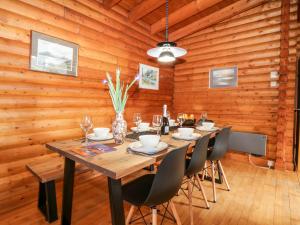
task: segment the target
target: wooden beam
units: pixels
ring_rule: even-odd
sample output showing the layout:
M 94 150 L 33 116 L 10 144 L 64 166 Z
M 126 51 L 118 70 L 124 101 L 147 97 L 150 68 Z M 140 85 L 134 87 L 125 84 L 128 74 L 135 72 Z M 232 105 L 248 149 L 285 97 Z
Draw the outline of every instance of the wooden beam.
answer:
M 239 14 L 250 9 L 260 5 L 266 2 L 271 1 L 269 0 L 241 0 L 239 1 L 234 3 L 216 12 L 198 20 L 192 23 L 173 32 L 169 35 L 169 37 L 171 41 L 175 41 L 186 36 L 187 36 L 200 30 L 216 24 L 229 18 Z
M 165 4 L 165 1 L 163 0 L 145 0 L 143 1 L 132 9 L 129 14 L 129 19 L 131 22 L 136 21 L 143 17 L 154 10 Z
M 121 0 L 103 0 L 103 4 L 106 9 L 109 9 L 118 4 Z
M 220 2 L 222 2 L 222 0 L 209 0 L 211 1 L 203 0 L 195 0 L 185 5 L 181 8 L 177 10 L 169 15 L 169 26 L 172 26 L 196 14 Z M 154 34 L 161 31 L 165 29 L 166 17 L 165 17 L 151 25 L 151 33 Z
M 275 167 L 277 169 L 286 169 L 286 143 L 287 117 L 287 98 L 288 84 L 289 76 L 288 78 L 289 70 L 289 41 L 290 35 L 289 37 L 290 25 L 290 0 L 282 0 L 281 17 L 281 32 L 280 47 L 280 51 L 279 86 L 278 88 L 279 92 L 278 99 L 277 126 L 277 147 Z
M 300 1 L 298 0 L 297 9 L 297 21 L 300 22 Z M 300 156 L 300 155 L 299 154 L 299 156 Z M 299 168 L 300 168 L 300 167 L 299 166 Z

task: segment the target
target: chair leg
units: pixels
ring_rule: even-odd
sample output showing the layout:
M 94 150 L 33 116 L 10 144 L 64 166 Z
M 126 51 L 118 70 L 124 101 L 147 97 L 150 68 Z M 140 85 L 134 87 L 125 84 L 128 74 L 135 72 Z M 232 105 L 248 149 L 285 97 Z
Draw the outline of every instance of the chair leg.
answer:
M 135 206 L 132 205 L 130 208 L 129 213 L 126 219 L 126 225 L 129 225 L 131 221 L 131 219 L 133 215 L 135 210 Z
M 227 187 L 227 190 L 230 191 L 230 187 L 227 180 L 225 173 L 220 160 L 217 161 L 217 162 L 221 170 L 222 174 L 224 178 L 225 183 Z
M 172 212 L 175 218 L 177 225 L 181 225 L 181 221 L 179 217 L 176 209 L 174 204 L 172 200 L 170 200 L 170 204 Z
M 215 166 L 214 161 L 211 161 L 211 166 L 212 178 L 213 194 L 213 201 L 215 204 L 217 199 L 216 196 L 216 191 L 215 176 Z
M 202 182 L 207 175 L 207 163 L 205 160 L 204 169 L 201 176 L 201 177 Z
M 152 225 L 157 225 L 157 210 L 155 206 L 153 209 L 152 207 Z
M 195 175 L 195 176 L 198 184 L 200 188 L 200 190 L 205 201 L 205 203 L 208 210 L 210 208 L 206 195 L 204 191 L 204 189 L 199 178 L 198 174 Z
M 190 222 L 191 225 L 195 224 L 194 223 L 193 218 L 193 213 L 192 198 L 192 181 L 190 177 L 188 180 L 188 192 L 189 206 Z

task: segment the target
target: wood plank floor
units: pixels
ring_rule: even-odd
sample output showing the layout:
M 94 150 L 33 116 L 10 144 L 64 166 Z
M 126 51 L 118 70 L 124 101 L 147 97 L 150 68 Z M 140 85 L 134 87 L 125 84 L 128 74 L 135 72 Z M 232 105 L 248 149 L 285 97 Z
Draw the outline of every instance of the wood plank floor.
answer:
M 263 225 L 274 224 L 279 225 L 300 224 L 300 191 L 299 178 L 298 173 L 277 171 L 257 168 L 247 164 L 226 160 L 223 163 L 232 190 L 229 192 L 224 189 L 226 187 L 218 185 L 217 194 L 218 199 L 216 203 L 210 203 L 212 207 L 208 210 L 203 208 L 204 204 L 200 193 L 194 191 L 194 218 L 195 224 L 231 224 L 236 224 L 240 225 L 251 224 L 259 224 Z M 95 173 L 90 172 L 76 177 L 76 181 L 74 198 L 73 217 L 74 224 L 103 225 L 110 224 L 110 217 L 108 201 L 106 178 Z M 36 207 L 36 196 L 31 203 L 4 214 L 0 215 L 0 224 L 15 224 L 20 225 L 25 224 L 36 225 L 47 224 Z M 182 193 L 174 200 L 183 225 L 189 225 L 188 210 L 188 202 Z M 59 181 L 57 188 L 59 214 L 61 210 L 61 189 L 62 185 Z M 205 181 L 204 186 L 210 201 L 212 198 L 212 194 L 210 182 Z M 125 204 L 126 214 L 129 208 L 128 204 Z M 174 224 L 165 220 L 164 224 Z M 60 224 L 57 220 L 53 225 Z M 146 208 L 143 212 L 150 212 Z M 140 221 L 134 224 L 142 224 Z

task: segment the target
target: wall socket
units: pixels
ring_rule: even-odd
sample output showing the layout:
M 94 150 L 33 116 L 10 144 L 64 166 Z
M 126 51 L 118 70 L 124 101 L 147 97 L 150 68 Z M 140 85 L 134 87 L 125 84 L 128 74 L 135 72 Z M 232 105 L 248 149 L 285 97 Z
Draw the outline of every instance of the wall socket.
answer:
M 273 160 L 269 160 L 268 159 L 267 164 L 269 168 L 274 168 L 275 163 L 274 162 Z
M 278 82 L 276 81 L 271 81 L 270 83 L 270 87 L 278 87 Z

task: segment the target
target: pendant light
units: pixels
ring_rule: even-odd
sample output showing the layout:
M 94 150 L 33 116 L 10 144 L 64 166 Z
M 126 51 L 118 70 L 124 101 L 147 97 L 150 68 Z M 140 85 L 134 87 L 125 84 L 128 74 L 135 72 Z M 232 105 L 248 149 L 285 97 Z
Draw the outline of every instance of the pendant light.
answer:
M 165 32 L 166 37 L 166 41 L 158 43 L 156 48 L 153 48 L 147 51 L 147 53 L 149 56 L 157 58 L 159 62 L 164 63 L 170 63 L 175 61 L 177 57 L 180 57 L 186 54 L 187 52 L 185 49 L 177 47 L 177 44 L 174 42 L 170 42 L 168 39 L 168 10 L 169 12 L 168 4 L 168 0 L 166 0 L 166 34 Z

